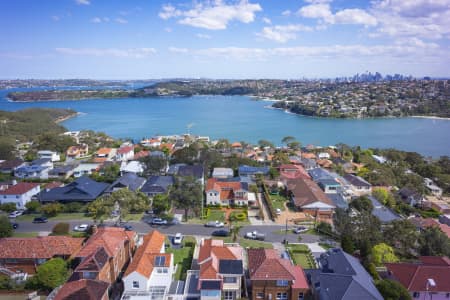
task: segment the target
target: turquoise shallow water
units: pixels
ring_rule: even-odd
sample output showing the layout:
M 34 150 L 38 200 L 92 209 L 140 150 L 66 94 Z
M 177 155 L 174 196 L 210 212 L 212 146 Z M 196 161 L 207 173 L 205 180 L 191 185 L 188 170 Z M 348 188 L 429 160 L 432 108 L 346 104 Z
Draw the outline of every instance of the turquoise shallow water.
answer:
M 255 143 L 261 139 L 267 139 L 278 145 L 284 136 L 291 135 L 296 137 L 302 144 L 331 145 L 341 142 L 351 145 L 359 145 L 363 147 L 378 147 L 383 148 L 392 147 L 404 150 L 415 151 L 427 156 L 450 155 L 450 121 L 418 118 L 392 118 L 353 120 L 312 118 L 287 113 L 283 111 L 266 108 L 271 102 L 256 101 L 244 96 L 196 96 L 188 98 L 157 98 L 97 99 L 77 101 L 60 101 L 33 103 L 17 103 L 9 102 L 4 98 L 8 91 L 2 90 L 0 94 L 0 109 L 13 111 L 29 107 L 47 107 L 70 108 L 82 113 L 77 117 L 66 121 L 62 124 L 71 130 L 91 129 L 105 132 L 114 137 L 129 137 L 136 140 L 158 134 L 178 134 L 187 132 L 187 125 L 192 123 L 191 134 L 207 135 L 214 139 L 223 137 L 233 141 L 246 141 Z

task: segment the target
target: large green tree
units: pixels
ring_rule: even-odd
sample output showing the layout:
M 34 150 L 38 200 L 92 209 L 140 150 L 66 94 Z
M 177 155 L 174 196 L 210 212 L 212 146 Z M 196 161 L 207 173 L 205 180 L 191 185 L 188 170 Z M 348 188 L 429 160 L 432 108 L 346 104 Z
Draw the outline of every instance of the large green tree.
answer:
M 384 243 L 380 243 L 376 245 L 375 245 L 372 250 L 372 262 L 377 266 L 381 266 L 385 263 L 390 263 L 399 261 L 398 257 L 395 254 L 393 248 L 388 245 Z
M 63 284 L 67 279 L 69 274 L 68 269 L 67 263 L 63 259 L 59 258 L 53 258 L 44 263 L 37 268 L 37 272 L 35 276 L 36 283 L 41 288 L 45 290 L 51 290 Z
M 0 216 L 0 238 L 13 236 L 12 235 L 13 229 L 11 224 L 9 220 L 6 216 Z
M 153 175 L 157 175 L 161 173 L 161 171 L 165 169 L 167 165 L 167 161 L 165 157 L 153 156 L 148 156 L 140 159 L 140 160 L 145 166 L 144 174 L 147 176 Z
M 395 220 L 385 227 L 383 233 L 384 241 L 388 244 L 393 247 L 398 254 L 403 257 L 410 257 L 416 252 L 418 237 L 418 233 L 416 227 L 408 220 Z
M 170 207 L 170 203 L 168 195 L 158 194 L 160 195 L 155 195 L 152 200 L 152 208 L 158 212 L 163 212 L 168 211 Z
M 411 300 L 411 296 L 406 288 L 402 285 L 399 282 L 387 279 L 385 279 L 377 282 L 376 281 L 376 286 L 379 291 L 385 300 Z
M 445 233 L 442 232 L 439 227 L 435 226 L 431 226 L 433 227 L 429 227 L 422 231 L 419 237 L 419 250 L 421 255 L 428 256 L 450 256 L 450 240 Z
M 174 186 L 170 193 L 170 199 L 175 206 L 185 211 L 185 219 L 187 220 L 189 211 L 191 208 L 197 216 L 200 215 L 201 206 L 203 201 L 203 196 L 201 184 L 197 182 L 195 178 L 191 177 L 185 177 L 181 178 L 177 178 Z

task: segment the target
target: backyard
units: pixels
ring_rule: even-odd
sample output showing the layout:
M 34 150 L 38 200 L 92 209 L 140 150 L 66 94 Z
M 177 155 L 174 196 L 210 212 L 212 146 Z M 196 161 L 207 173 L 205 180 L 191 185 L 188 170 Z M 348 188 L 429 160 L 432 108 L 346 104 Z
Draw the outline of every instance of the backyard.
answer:
M 270 199 L 271 197 L 272 204 L 275 210 L 278 209 L 279 209 L 282 211 L 286 210 L 285 209 L 285 204 L 287 200 L 285 197 L 277 194 L 270 194 Z
M 174 265 L 178 264 L 174 279 L 177 280 L 185 280 L 187 271 L 191 268 L 192 260 L 193 255 L 196 242 L 195 238 L 191 236 L 185 236 L 182 243 L 182 247 L 175 249 L 171 247 L 167 247 L 166 252 L 169 253 L 173 253 L 174 257 Z M 166 244 L 170 245 L 170 242 L 167 241 Z

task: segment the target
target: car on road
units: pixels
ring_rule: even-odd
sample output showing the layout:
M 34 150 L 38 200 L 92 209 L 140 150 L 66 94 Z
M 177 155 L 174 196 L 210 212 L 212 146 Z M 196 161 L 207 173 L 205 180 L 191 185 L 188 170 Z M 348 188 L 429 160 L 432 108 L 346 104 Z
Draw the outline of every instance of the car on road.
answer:
M 252 232 L 247 232 L 245 236 L 245 238 L 254 240 L 258 240 L 263 241 L 265 238 L 265 234 L 257 232 L 258 231 L 254 231 Z
M 204 227 L 211 227 L 220 228 L 224 227 L 224 223 L 217 220 L 216 221 L 212 221 L 205 223 Z
M 303 233 L 309 230 L 309 228 L 305 226 L 300 226 L 293 228 L 293 233 L 298 234 Z
M 151 225 L 167 225 L 167 220 L 166 220 L 159 218 L 155 218 L 151 220 Z
M 12 223 L 11 224 L 11 225 L 13 229 L 17 229 L 19 226 L 19 224 L 14 222 Z
M 222 237 L 226 237 L 230 235 L 228 234 L 230 234 L 228 230 L 216 230 L 211 233 L 212 236 Z
M 180 245 L 183 239 L 183 235 L 180 233 L 176 233 L 176 234 L 173 239 L 173 244 L 178 245 Z
M 9 218 L 15 218 L 22 215 L 23 213 L 23 211 L 17 211 L 19 210 L 15 211 L 14 211 L 9 214 Z
M 78 225 L 74 227 L 74 231 L 79 232 L 86 232 L 88 230 L 89 226 L 88 224 L 80 224 L 82 225 Z
M 45 217 L 35 217 L 32 222 L 35 223 L 47 223 L 48 221 L 49 220 Z

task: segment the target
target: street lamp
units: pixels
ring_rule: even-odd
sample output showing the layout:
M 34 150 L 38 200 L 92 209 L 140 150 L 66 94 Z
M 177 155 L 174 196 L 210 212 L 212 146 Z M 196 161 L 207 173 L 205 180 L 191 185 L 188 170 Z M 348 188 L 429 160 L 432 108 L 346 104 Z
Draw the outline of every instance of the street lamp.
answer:
M 428 293 L 429 291 L 430 286 L 432 288 L 436 286 L 436 282 L 432 278 L 428 278 L 427 280 L 426 287 L 426 293 Z M 430 295 L 430 299 L 432 299 L 432 294 L 431 292 L 429 293 Z M 425 296 L 426 298 L 426 295 Z

